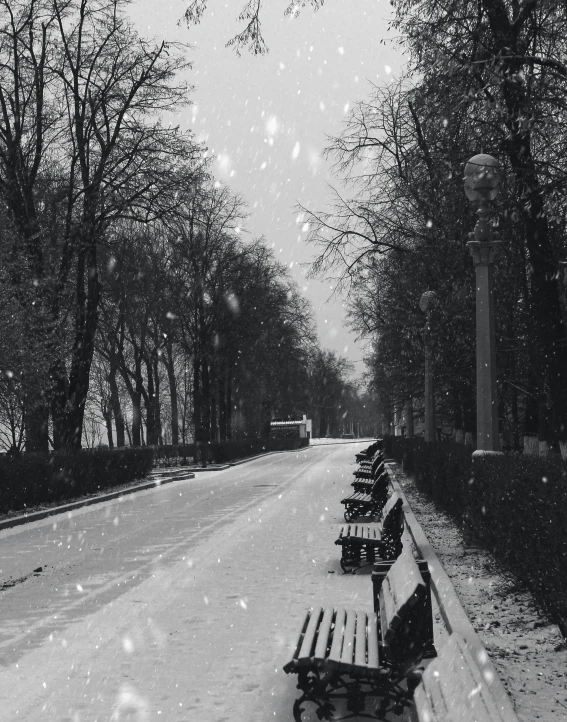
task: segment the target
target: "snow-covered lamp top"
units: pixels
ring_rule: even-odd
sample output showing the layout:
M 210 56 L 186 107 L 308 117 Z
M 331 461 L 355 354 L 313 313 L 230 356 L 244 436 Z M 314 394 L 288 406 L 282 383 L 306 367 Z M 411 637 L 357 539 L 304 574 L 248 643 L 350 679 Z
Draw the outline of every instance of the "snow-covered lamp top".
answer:
M 477 201 L 494 200 L 498 192 L 498 185 L 500 181 L 500 165 L 497 159 L 487 154 L 477 154 L 471 158 L 467 163 L 464 170 L 464 180 L 465 194 L 470 201 Z
M 433 291 L 425 291 L 421 297 L 419 304 L 421 310 L 425 313 L 433 309 L 437 304 L 437 294 Z

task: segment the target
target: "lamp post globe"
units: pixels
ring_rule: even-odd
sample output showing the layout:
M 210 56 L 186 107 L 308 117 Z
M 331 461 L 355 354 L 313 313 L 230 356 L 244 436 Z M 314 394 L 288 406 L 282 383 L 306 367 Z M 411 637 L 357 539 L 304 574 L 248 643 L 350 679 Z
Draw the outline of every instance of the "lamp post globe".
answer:
M 429 314 L 436 307 L 438 300 L 437 295 L 435 291 L 427 291 L 422 294 L 419 302 L 420 308 L 423 312 Z
M 478 154 L 469 159 L 465 166 L 464 175 L 465 194 L 471 202 L 478 201 L 494 200 L 497 196 L 501 173 L 500 164 L 493 156 L 486 154 Z

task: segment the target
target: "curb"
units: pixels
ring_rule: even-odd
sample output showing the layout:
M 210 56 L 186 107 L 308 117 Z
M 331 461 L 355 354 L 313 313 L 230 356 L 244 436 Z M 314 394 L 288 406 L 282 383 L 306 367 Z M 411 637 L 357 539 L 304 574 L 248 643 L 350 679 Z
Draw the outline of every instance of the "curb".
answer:
M 392 485 L 403 501 L 403 508 L 406 525 L 413 541 L 422 558 L 426 560 L 431 574 L 431 584 L 446 628 L 449 633 L 457 632 L 466 640 L 492 696 L 502 716 L 503 722 L 519 722 L 511 700 L 502 683 L 493 664 L 478 635 L 472 626 L 449 577 L 444 570 L 421 526 L 413 513 L 395 476 L 395 471 L 390 465 L 388 469 Z
M 192 472 L 180 477 L 166 478 L 145 483 L 118 491 L 94 497 L 87 498 L 82 500 L 32 513 L 4 520 L 0 522 L 0 531 L 9 528 L 40 520 L 56 515 L 77 509 L 128 495 L 139 491 L 154 488 L 175 481 L 191 479 L 195 476 Z

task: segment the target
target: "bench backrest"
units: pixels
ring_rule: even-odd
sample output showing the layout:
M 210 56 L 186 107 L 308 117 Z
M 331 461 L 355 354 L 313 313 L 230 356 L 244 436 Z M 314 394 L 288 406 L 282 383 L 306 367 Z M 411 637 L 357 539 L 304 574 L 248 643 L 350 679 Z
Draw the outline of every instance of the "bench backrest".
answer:
M 428 665 L 414 694 L 415 706 L 414 718 L 418 722 L 503 722 L 503 718 L 478 667 L 464 638 L 457 634 L 452 634 L 439 652 L 439 656 Z
M 382 538 L 386 545 L 384 556 L 387 559 L 396 559 L 402 550 L 402 537 L 404 526 L 403 500 L 394 492 L 387 501 L 382 513 Z
M 426 654 L 428 641 L 424 633 L 422 601 L 426 598 L 427 588 L 409 545 L 404 545 L 400 554 L 387 573 L 381 585 L 378 602 L 382 643 L 385 654 L 398 668 L 403 673 L 419 663 Z M 432 614 L 430 605 L 427 613 Z
M 376 457 L 373 461 L 371 471 L 373 478 L 377 478 L 385 471 L 384 460 L 382 455 Z
M 377 497 L 383 497 L 384 491 L 388 489 L 389 483 L 389 476 L 385 470 L 381 475 L 376 478 L 373 482 L 370 492 L 371 495 Z

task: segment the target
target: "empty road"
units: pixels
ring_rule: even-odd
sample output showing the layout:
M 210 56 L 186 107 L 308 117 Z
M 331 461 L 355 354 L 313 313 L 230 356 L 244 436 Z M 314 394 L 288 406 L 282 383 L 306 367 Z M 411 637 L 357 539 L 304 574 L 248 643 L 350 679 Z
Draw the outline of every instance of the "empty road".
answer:
M 355 453 L 363 445 L 347 444 L 273 455 L 221 471 L 203 473 L 192 478 L 0 532 L 0 719 L 56 722 L 165 721 L 291 720 L 295 681 L 280 670 L 301 611 L 317 597 L 321 602 L 347 604 L 354 601 L 371 611 L 369 577 L 341 577 L 338 547 L 332 545 L 342 516 L 341 494 L 349 488 Z

